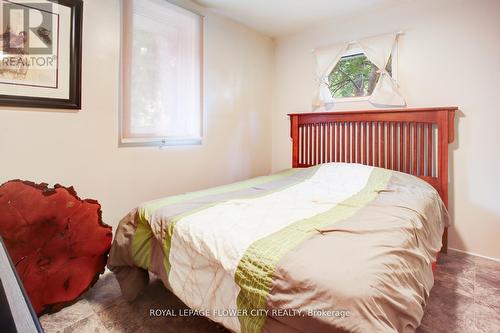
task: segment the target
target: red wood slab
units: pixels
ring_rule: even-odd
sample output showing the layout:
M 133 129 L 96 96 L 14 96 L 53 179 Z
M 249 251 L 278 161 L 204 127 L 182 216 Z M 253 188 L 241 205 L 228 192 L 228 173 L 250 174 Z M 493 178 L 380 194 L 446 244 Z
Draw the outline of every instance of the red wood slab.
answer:
M 96 282 L 100 274 L 104 272 L 108 252 L 111 246 L 112 234 L 111 227 L 102 222 L 101 207 L 97 201 L 88 199 L 81 200 L 72 187 L 67 188 L 59 185 L 49 189 L 45 183 L 39 184 L 14 179 L 0 186 L 0 234 L 3 238 L 32 304 L 38 315 L 59 310 L 63 307 L 72 303 Z

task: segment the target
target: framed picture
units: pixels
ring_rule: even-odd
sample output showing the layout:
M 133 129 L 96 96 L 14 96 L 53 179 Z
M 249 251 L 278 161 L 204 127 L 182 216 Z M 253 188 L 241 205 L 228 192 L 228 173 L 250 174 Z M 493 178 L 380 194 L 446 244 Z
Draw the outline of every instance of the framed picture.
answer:
M 0 0 L 0 106 L 75 109 L 81 109 L 81 64 L 82 22 L 83 0 Z

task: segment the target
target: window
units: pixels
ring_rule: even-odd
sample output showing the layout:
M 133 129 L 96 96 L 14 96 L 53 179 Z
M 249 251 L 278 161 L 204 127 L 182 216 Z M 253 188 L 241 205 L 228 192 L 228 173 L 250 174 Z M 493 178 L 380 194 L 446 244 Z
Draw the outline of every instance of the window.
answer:
M 328 77 L 328 84 L 330 92 L 335 99 L 353 98 L 366 97 L 371 96 L 379 79 L 380 75 L 378 69 L 367 57 L 361 50 L 350 50 L 341 58 Z M 392 76 L 392 56 L 388 62 L 386 69 L 388 73 Z
M 123 67 L 122 86 L 121 144 L 150 144 L 167 145 L 200 144 L 202 135 L 202 16 L 164 1 L 154 0 L 132 0 L 123 2 Z

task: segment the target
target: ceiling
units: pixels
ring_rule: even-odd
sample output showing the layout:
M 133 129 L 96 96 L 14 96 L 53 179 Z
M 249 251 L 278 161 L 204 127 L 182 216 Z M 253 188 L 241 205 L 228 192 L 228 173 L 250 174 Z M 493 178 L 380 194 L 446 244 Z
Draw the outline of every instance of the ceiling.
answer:
M 323 20 L 337 17 L 353 15 L 359 12 L 377 7 L 384 7 L 396 5 L 399 0 L 193 0 L 201 5 L 211 9 L 222 15 L 229 17 L 243 24 L 271 37 L 278 37 L 294 33 L 306 28 L 311 25 Z

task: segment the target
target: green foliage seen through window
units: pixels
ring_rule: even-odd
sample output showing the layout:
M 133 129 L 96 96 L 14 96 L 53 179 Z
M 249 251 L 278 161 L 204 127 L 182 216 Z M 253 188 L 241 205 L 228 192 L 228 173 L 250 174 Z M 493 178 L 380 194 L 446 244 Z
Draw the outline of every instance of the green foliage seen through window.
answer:
M 380 76 L 378 69 L 373 63 L 369 61 L 365 54 L 361 53 L 342 57 L 330 74 L 328 78 L 329 88 L 334 98 L 357 97 L 370 96 L 372 93 L 377 83 Z M 392 59 L 389 59 L 386 70 L 392 75 Z

